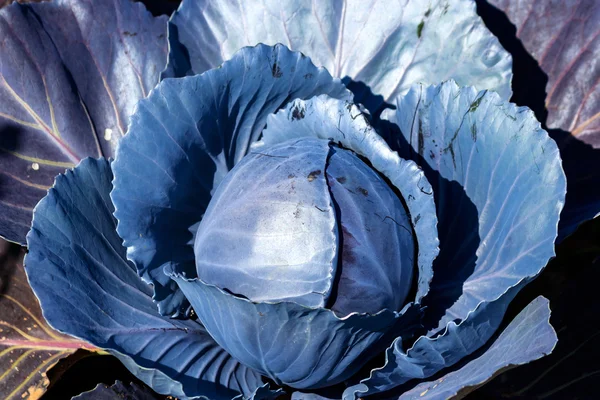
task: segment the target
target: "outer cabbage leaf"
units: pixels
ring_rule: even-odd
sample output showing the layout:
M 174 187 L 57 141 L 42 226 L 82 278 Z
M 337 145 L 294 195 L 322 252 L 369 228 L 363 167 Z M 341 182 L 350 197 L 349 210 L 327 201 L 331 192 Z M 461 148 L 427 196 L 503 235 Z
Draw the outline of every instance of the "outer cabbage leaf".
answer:
M 600 148 L 600 65 L 596 62 L 600 54 L 600 4 L 593 0 L 546 1 L 536 0 L 489 0 L 490 3 L 503 10 L 517 27 L 516 35 L 548 75 L 546 106 L 548 110 L 546 125 L 550 128 L 558 128 L 571 133 L 579 139 L 596 148 Z
M 118 140 L 124 133 L 135 104 L 155 86 L 166 59 L 166 17 L 154 18 L 140 2 L 113 0 L 105 1 L 54 0 L 37 4 L 12 4 L 0 10 L 0 36 L 4 39 L 0 50 L 0 234 L 9 240 L 24 244 L 26 234 L 29 229 L 33 207 L 45 194 L 56 175 L 73 166 L 86 156 L 110 156 Z
M 306 98 L 321 94 L 328 94 L 335 97 L 349 97 L 341 81 L 332 79 L 327 70 L 316 68 L 308 58 L 279 45 L 272 47 L 260 45 L 253 48 L 244 48 L 221 67 L 198 76 L 165 80 L 144 100 L 140 102 L 136 112 L 133 116 L 128 135 L 121 141 L 114 166 L 115 186 L 112 196 L 116 209 L 115 215 L 119 221 L 118 231 L 128 249 L 128 257 L 134 261 L 144 281 L 154 283 L 154 298 L 159 304 L 159 310 L 164 316 L 187 311 L 189 305 L 175 284 L 163 272 L 164 266 L 170 266 L 189 277 L 196 276 L 192 243 L 192 234 L 203 215 L 214 191 L 227 173 L 247 152 L 251 143 L 257 139 L 265 124 L 267 116 L 294 98 Z
M 558 343 L 552 354 L 528 365 L 524 365 L 502 374 L 479 389 L 476 398 L 544 398 L 549 399 L 576 398 L 587 399 L 597 391 L 597 362 L 600 351 L 598 340 L 600 333 L 600 315 L 598 311 L 600 300 L 597 294 L 597 283 L 600 277 L 600 218 L 584 225 L 573 235 L 565 240 L 557 249 L 557 256 L 537 279 L 527 286 L 511 304 L 511 309 L 518 310 L 540 294 L 548 298 L 552 307 L 552 324 L 558 335 Z
M 261 43 L 271 44 L 282 43 L 311 57 L 316 64 L 326 67 L 334 77 L 346 77 L 356 82 L 362 82 L 378 96 L 367 98 L 357 91 L 357 102 L 363 103 L 374 113 L 384 102 L 406 92 L 413 83 L 437 83 L 452 78 L 464 85 L 474 85 L 481 89 L 495 90 L 505 99 L 510 98 L 511 59 L 485 27 L 475 11 L 475 3 L 468 0 L 404 0 L 392 6 L 386 1 L 368 0 L 321 1 L 297 0 L 236 1 L 184 0 L 178 11 L 173 15 L 169 24 L 169 62 L 162 77 L 168 77 L 198 74 L 215 67 L 229 58 L 241 47 Z
M 411 348 L 405 351 L 401 337 L 396 339 L 386 351 L 385 365 L 372 370 L 368 378 L 361 380 L 359 384 L 350 387 L 344 391 L 343 400 L 354 400 L 357 395 L 367 396 L 393 389 L 413 379 L 421 379 L 429 377 L 447 367 L 452 366 L 484 345 L 493 335 L 502 321 L 506 309 L 518 291 L 527 281 L 523 281 L 517 286 L 512 288 L 496 300 L 480 303 L 477 308 L 458 324 L 452 321 L 447 324 L 445 331 L 434 339 L 424 336 L 420 337 Z
M 434 381 L 421 383 L 400 396 L 399 400 L 419 399 L 428 400 L 439 400 L 452 398 L 457 395 L 461 397 L 493 378 L 498 371 L 507 369 L 536 360 L 547 355 L 552 352 L 557 342 L 556 333 L 549 322 L 550 312 L 548 300 L 541 296 L 534 300 L 514 318 L 508 326 L 485 352 L 459 369 L 449 373 Z
M 540 127 L 530 111 L 502 101 L 496 93 L 478 92 L 473 88 L 460 88 L 452 81 L 438 86 L 416 86 L 403 98 L 397 101 L 398 111 L 386 115 L 401 128 L 395 132 L 396 146 L 405 157 L 412 157 L 420 163 L 434 188 L 439 221 L 441 251 L 434 263 L 434 279 L 424 304 L 428 306 L 425 320 L 432 334 L 440 333 L 436 338 L 422 337 L 406 352 L 400 340 L 396 340 L 387 352 L 385 365 L 372 371 L 371 376 L 345 392 L 345 397 L 350 400 L 358 393 L 371 394 L 389 390 L 416 378 L 421 379 L 431 376 L 471 354 L 489 340 L 499 326 L 508 305 L 520 289 L 538 274 L 553 254 L 559 214 L 564 200 L 566 184 L 556 145 Z
M 277 113 L 269 117 L 261 140 L 252 146 L 255 151 L 295 138 L 312 137 L 332 140 L 368 159 L 373 168 L 388 178 L 401 194 L 408 210 L 412 226 L 407 228 L 414 232 L 418 247 L 417 257 L 418 279 L 416 302 L 420 302 L 427 293 L 433 275 L 432 264 L 439 251 L 437 235 L 437 220 L 431 186 L 421 169 L 413 161 L 400 159 L 370 125 L 366 117 L 357 106 L 346 100 L 339 100 L 323 95 L 306 101 L 296 100 Z M 381 216 L 380 224 L 390 223 L 385 216 Z M 378 221 L 369 221 L 375 225 Z M 390 269 L 398 266 L 390 265 Z
M 245 298 L 236 296 L 214 286 L 206 284 L 197 278 L 189 280 L 171 269 L 170 274 L 183 291 L 215 341 L 244 364 L 260 372 L 277 383 L 303 389 L 313 389 L 335 384 L 351 377 L 364 363 L 384 349 L 381 344 L 387 343 L 390 335 L 403 337 L 412 336 L 420 325 L 421 311 L 419 306 L 409 304 L 400 312 L 382 311 L 376 314 L 352 314 L 340 319 L 330 310 L 323 308 L 312 309 L 292 302 L 266 303 L 255 303 Z
M 262 384 L 260 375 L 237 362 L 216 344 L 201 324 L 191 320 L 182 321 L 160 316 L 150 296 L 152 289 L 138 278 L 134 265 L 126 260 L 121 238 L 116 234 L 116 221 L 112 215 L 114 209 L 109 196 L 112 174 L 108 160 L 86 159 L 75 169 L 57 177 L 55 185 L 36 207 L 31 230 L 27 237 L 29 252 L 25 259 L 26 271 L 31 285 L 41 304 L 44 317 L 57 330 L 88 341 L 96 346 L 106 349 L 121 360 L 132 372 L 158 392 L 179 397 L 204 395 L 212 399 L 229 399 L 241 393 L 249 395 Z
M 600 214 L 600 127 L 600 65 L 597 61 L 600 57 L 600 3 L 593 0 L 546 1 L 532 0 L 492 0 L 488 2 L 504 11 L 516 27 L 516 35 L 547 76 L 545 107 L 547 111 L 546 126 L 556 131 L 550 133 L 558 143 L 568 179 L 567 199 L 559 227 L 559 240 L 572 233 L 579 224 Z
M 468 88 L 460 88 L 452 80 L 439 86 L 416 86 L 404 97 L 397 100 L 397 110 L 383 113 L 401 129 L 395 133 L 396 147 L 402 156 L 416 160 L 424 170 L 433 187 L 436 202 L 440 236 L 440 253 L 434 264 L 434 276 L 429 294 L 424 304 L 428 306 L 425 323 L 436 332 L 445 327 L 449 321 L 463 319 L 481 303 L 494 300 L 524 279 L 535 277 L 554 255 L 554 244 L 560 212 L 564 203 L 566 181 L 556 145 L 541 128 L 530 110 L 505 102 L 495 93 Z
M 94 347 L 83 341 L 77 340 L 72 337 L 60 334 L 52 329 L 44 319 L 37 299 L 29 285 L 23 264 L 23 259 L 26 249 L 0 239 L 0 398 L 7 400 L 30 399 L 35 400 L 43 395 L 51 383 L 48 374 L 61 359 L 71 356 L 78 349 L 94 351 Z M 73 360 L 78 359 L 78 355 L 68 359 Z

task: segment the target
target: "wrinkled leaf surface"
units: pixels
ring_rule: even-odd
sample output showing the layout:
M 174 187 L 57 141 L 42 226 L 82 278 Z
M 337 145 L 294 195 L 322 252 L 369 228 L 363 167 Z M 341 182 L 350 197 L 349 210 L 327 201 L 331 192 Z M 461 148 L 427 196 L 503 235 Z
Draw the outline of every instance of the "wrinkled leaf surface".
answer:
M 260 376 L 234 360 L 214 342 L 202 325 L 192 320 L 178 320 L 160 316 L 151 298 L 152 288 L 140 279 L 133 265 L 127 261 L 121 239 L 116 232 L 116 221 L 112 214 L 114 209 L 109 196 L 113 176 L 108 161 L 87 158 L 75 169 L 57 177 L 55 185 L 36 208 L 32 229 L 28 235 L 29 252 L 24 260 L 30 283 L 41 303 L 44 316 L 53 327 L 61 331 L 86 340 L 99 347 L 106 349 L 122 361 L 131 372 L 159 393 L 192 397 L 202 394 L 212 399 L 230 399 L 240 393 L 250 394 L 262 384 Z
M 479 91 L 472 87 L 460 88 L 452 81 L 437 86 L 416 85 L 408 94 L 397 101 L 397 111 L 387 110 L 382 114 L 401 129 L 395 134 L 396 148 L 402 156 L 414 159 L 423 169 L 433 187 L 439 223 L 440 253 L 434 263 L 434 276 L 427 300 L 429 328 L 443 329 L 449 321 L 463 319 L 482 302 L 496 299 L 523 279 L 536 276 L 554 254 L 554 244 L 560 212 L 564 203 L 566 182 L 556 144 L 540 126 L 530 110 L 504 101 L 495 92 Z
M 364 83 L 373 94 L 380 96 L 368 99 L 357 91 L 357 102 L 365 103 L 371 111 L 376 111 L 382 103 L 406 92 L 412 84 L 419 82 L 433 84 L 452 78 L 464 85 L 474 85 L 481 89 L 497 90 L 504 99 L 510 98 L 511 59 L 483 24 L 475 11 L 475 4 L 467 0 L 434 1 L 404 0 L 394 4 L 375 0 L 320 1 L 270 0 L 257 3 L 252 1 L 185 1 L 169 22 L 170 55 L 164 77 L 181 76 L 200 73 L 217 66 L 229 58 L 241 47 L 261 43 L 273 45 L 281 43 L 312 58 L 316 65 L 325 67 L 334 76 Z
M 322 93 L 341 98 L 349 95 L 342 82 L 333 79 L 326 70 L 314 66 L 310 59 L 281 45 L 273 47 L 261 45 L 242 49 L 220 68 L 192 77 L 164 80 L 146 100 L 140 102 L 137 112 L 133 115 L 129 133 L 122 141 L 115 160 L 115 189 L 111 195 L 116 207 L 115 215 L 119 221 L 118 230 L 128 250 L 128 257 L 135 261 L 142 277 L 153 285 L 160 312 L 165 315 L 187 313 L 189 305 L 175 285 L 162 271 L 165 266 L 172 267 L 190 277 L 195 276 L 194 254 L 192 244 L 193 234 L 204 213 L 213 193 L 230 169 L 244 157 L 252 142 L 256 141 L 265 125 L 267 116 L 296 98 L 308 98 Z
M 488 381 L 500 370 L 510 368 L 536 360 L 547 355 L 552 352 L 558 340 L 556 334 L 549 320 L 550 314 L 549 301 L 541 295 L 523 309 L 484 353 L 458 370 L 449 373 L 434 381 L 421 383 L 400 396 L 398 400 L 442 400 L 456 397 L 461 398 L 469 392 Z

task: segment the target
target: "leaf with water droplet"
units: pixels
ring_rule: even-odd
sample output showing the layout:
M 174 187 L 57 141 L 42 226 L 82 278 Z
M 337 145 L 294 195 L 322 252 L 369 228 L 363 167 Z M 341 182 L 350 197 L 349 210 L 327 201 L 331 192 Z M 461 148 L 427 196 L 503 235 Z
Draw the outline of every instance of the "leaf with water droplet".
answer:
M 46 194 L 56 175 L 71 167 L 87 156 L 111 156 L 118 139 L 124 134 L 135 104 L 153 88 L 166 61 L 166 17 L 154 18 L 141 3 L 129 0 L 117 2 L 82 2 L 75 0 L 57 0 L 50 2 L 27 4 L 14 3 L 0 9 L 0 35 L 2 42 L 0 49 L 0 236 L 21 244 L 25 244 L 25 236 L 30 226 L 33 207 Z

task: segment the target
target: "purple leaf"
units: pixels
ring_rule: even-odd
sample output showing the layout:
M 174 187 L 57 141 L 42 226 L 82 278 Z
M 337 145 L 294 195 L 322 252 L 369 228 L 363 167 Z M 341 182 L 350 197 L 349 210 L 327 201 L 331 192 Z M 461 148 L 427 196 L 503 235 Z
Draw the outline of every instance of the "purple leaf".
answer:
M 546 106 L 548 110 L 547 126 L 552 129 L 557 128 L 567 131 L 595 147 L 600 149 L 600 65 L 595 62 L 600 54 L 600 3 L 594 0 L 543 1 L 539 0 L 491 0 L 490 3 L 506 12 L 509 18 L 517 27 L 517 34 L 524 46 L 539 63 L 541 67 L 548 75 Z
M 37 299 L 28 283 L 23 264 L 24 248 L 10 244 L 0 239 L 0 398 L 10 400 L 26 398 L 32 400 L 37 400 L 51 383 L 47 374 L 58 361 L 72 354 L 78 349 L 96 350 L 87 343 L 72 337 L 61 334 L 50 327 L 44 319 Z
M 15 3 L 0 10 L 0 155 L 0 235 L 12 241 L 23 243 L 30 225 L 32 208 L 46 193 L 56 175 L 88 156 L 111 156 L 118 139 L 125 134 L 130 115 L 139 99 L 145 97 L 158 81 L 160 72 L 166 61 L 166 17 L 154 18 L 140 2 L 111 0 L 99 2 L 67 0 L 24 5 Z
M 572 233 L 580 223 L 597 216 L 600 211 L 600 65 L 597 61 L 600 57 L 600 3 L 595 0 L 550 0 L 489 0 L 490 4 L 505 12 L 510 20 L 516 27 L 516 35 L 526 50 L 532 55 L 548 78 L 546 89 L 547 128 L 554 130 L 552 135 L 559 145 L 568 182 L 567 200 L 559 228 L 559 240 Z

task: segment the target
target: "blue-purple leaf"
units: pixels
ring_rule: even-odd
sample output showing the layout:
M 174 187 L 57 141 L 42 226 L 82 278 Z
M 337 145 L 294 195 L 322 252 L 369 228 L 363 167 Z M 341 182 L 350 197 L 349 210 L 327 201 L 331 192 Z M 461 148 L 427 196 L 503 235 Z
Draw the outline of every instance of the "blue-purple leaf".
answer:
M 245 156 L 251 143 L 259 137 L 269 115 L 295 98 L 308 98 L 322 93 L 341 98 L 349 95 L 341 82 L 332 78 L 326 70 L 314 66 L 310 59 L 281 45 L 273 47 L 260 45 L 253 48 L 244 48 L 221 67 L 197 76 L 178 79 L 165 79 L 139 106 L 132 118 L 129 134 L 121 141 L 115 161 L 115 188 L 112 195 L 116 208 L 119 232 L 128 250 L 128 257 L 134 261 L 143 278 L 154 284 L 155 298 L 163 315 L 186 313 L 189 305 L 175 285 L 162 271 L 167 264 L 190 277 L 196 276 L 192 238 L 192 233 L 200 222 L 213 193 L 229 170 Z
M 600 323 L 600 299 L 597 295 L 596 285 L 600 278 L 600 218 L 584 225 L 572 236 L 566 239 L 557 249 L 557 256 L 537 279 L 526 287 L 513 302 L 511 306 L 513 313 L 522 308 L 535 297 L 541 294 L 548 298 L 552 306 L 552 324 L 558 334 L 558 343 L 551 355 L 535 362 L 504 373 L 478 390 L 477 398 L 537 398 L 552 399 L 575 398 L 586 399 L 597 391 L 597 361 L 600 354 L 599 331 Z
M 385 365 L 373 370 L 370 376 L 345 392 L 346 399 L 352 399 L 356 393 L 371 394 L 390 390 L 411 380 L 427 378 L 458 362 L 484 345 L 496 331 L 510 302 L 522 287 L 538 275 L 553 254 L 559 216 L 564 200 L 566 183 L 556 145 L 533 117 L 531 111 L 503 101 L 496 93 L 478 92 L 473 87 L 461 88 L 451 81 L 438 86 L 417 85 L 405 96 L 397 101 L 397 111 L 383 113 L 400 128 L 394 132 L 395 146 L 404 157 L 412 158 L 420 164 L 433 187 L 439 220 L 440 254 L 434 262 L 434 275 L 429 293 L 425 299 L 427 336 L 420 337 L 409 350 L 398 338 L 387 351 Z
M 411 217 L 409 230 L 413 232 L 418 246 L 417 259 L 418 281 L 415 301 L 419 303 L 429 290 L 430 283 L 433 275 L 432 264 L 438 253 L 437 220 L 431 185 L 418 165 L 412 161 L 402 159 L 395 154 L 369 123 L 367 117 L 358 107 L 347 100 L 339 100 L 323 95 L 307 100 L 295 100 L 286 107 L 268 118 L 267 126 L 260 141 L 252 145 L 255 151 L 296 138 L 313 137 L 329 140 L 355 152 L 369 161 L 375 170 L 387 177 L 400 193 Z M 381 223 L 389 222 L 384 215 L 379 217 Z
M 507 307 L 518 291 L 528 281 L 523 281 L 518 287 L 514 287 L 497 299 L 492 301 L 480 303 L 477 308 L 458 324 L 453 321 L 448 323 L 444 332 L 438 336 L 432 339 L 426 336 L 421 336 L 410 349 L 406 350 L 401 338 L 396 339 L 387 350 L 384 365 L 372 370 L 368 378 L 361 380 L 359 384 L 349 387 L 344 393 L 344 400 L 354 400 L 357 395 L 363 396 L 375 394 L 393 389 L 414 379 L 428 378 L 442 370 L 455 364 L 483 346 L 492 336 L 500 325 Z
M 338 266 L 338 224 L 325 173 L 330 148 L 327 140 L 299 139 L 257 152 L 250 152 L 225 178 L 214 194 L 195 235 L 194 248 L 196 270 L 200 279 L 204 282 L 244 296 L 253 302 L 268 302 L 289 301 L 312 308 L 324 307 L 334 290 L 334 280 Z
M 353 312 L 368 313 L 375 313 L 385 308 L 392 310 L 400 310 L 407 303 L 415 300 L 411 293 L 415 282 L 414 278 L 421 272 L 415 268 L 417 252 L 410 216 L 400 196 L 393 190 L 394 186 L 389 184 L 375 170 L 360 159 L 354 152 L 341 148 L 334 148 L 330 154 L 326 171 L 327 181 L 332 198 L 335 204 L 340 241 L 338 256 L 341 261 L 338 266 L 336 292 L 329 299 L 329 308 L 339 315 L 347 315 Z
M 463 319 L 481 303 L 495 299 L 525 278 L 536 277 L 554 254 L 554 244 L 560 212 L 564 203 L 566 184 L 556 144 L 540 126 L 530 110 L 505 102 L 496 93 L 469 88 L 460 88 L 453 82 L 427 87 L 418 85 L 396 102 L 397 111 L 386 110 L 383 114 L 400 128 L 393 138 L 402 157 L 414 159 L 423 169 L 433 188 L 439 222 L 440 253 L 434 263 L 434 279 L 425 303 L 427 307 L 426 323 L 433 332 L 443 329 L 449 321 Z
M 31 230 L 27 236 L 29 251 L 24 261 L 29 281 L 40 302 L 44 316 L 51 326 L 60 331 L 85 340 L 96 346 L 107 350 L 121 360 L 129 370 L 159 393 L 180 397 L 204 395 L 212 399 L 228 400 L 241 393 L 249 395 L 263 383 L 258 373 L 238 363 L 216 343 L 201 324 L 192 320 L 178 320 L 160 316 L 151 298 L 152 288 L 140 279 L 134 266 L 127 260 L 121 238 L 116 234 L 116 221 L 112 214 L 114 209 L 109 197 L 113 175 L 108 161 L 87 158 L 77 168 L 57 177 L 55 185 L 36 207 Z
M 516 316 L 489 348 L 482 355 L 455 371 L 449 373 L 434 381 L 421 383 L 400 396 L 398 400 L 443 400 L 451 398 L 459 394 L 463 396 L 470 392 L 494 377 L 497 372 L 533 361 L 550 354 L 553 350 L 558 340 L 555 332 L 549 321 L 550 315 L 549 301 L 541 296 L 534 300 Z
M 292 302 L 256 303 L 202 282 L 198 279 L 188 279 L 171 270 L 172 275 L 193 306 L 199 317 L 216 342 L 241 362 L 276 382 L 300 389 L 315 389 L 339 383 L 349 378 L 369 360 L 385 348 L 385 337 L 391 335 L 403 337 L 412 336 L 420 324 L 421 308 L 410 303 L 400 312 L 382 311 L 376 314 L 352 314 L 340 319 L 330 310 L 323 308 L 312 309 Z

